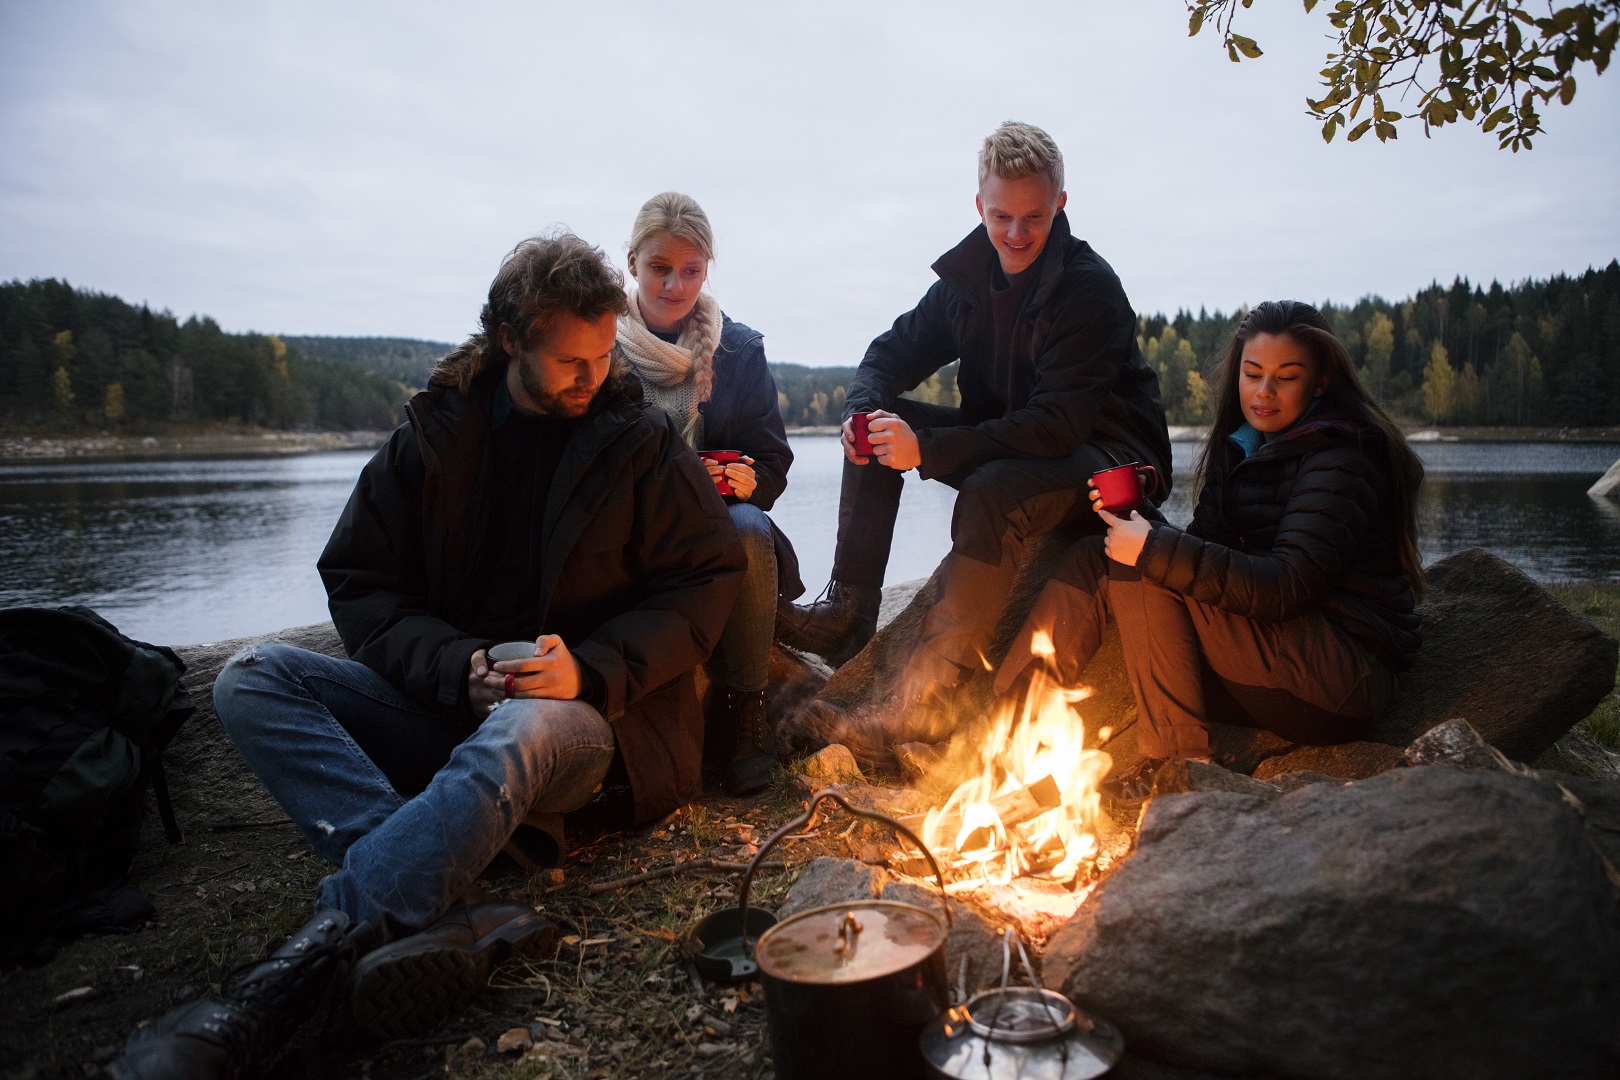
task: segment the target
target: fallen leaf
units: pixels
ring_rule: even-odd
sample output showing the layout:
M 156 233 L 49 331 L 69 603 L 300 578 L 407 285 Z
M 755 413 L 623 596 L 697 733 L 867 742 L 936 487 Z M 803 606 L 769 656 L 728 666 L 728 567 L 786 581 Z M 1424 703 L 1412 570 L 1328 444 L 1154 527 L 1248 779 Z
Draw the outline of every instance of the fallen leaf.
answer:
M 90 997 L 94 992 L 94 986 L 82 986 L 68 991 L 54 998 L 52 1002 L 53 1006 L 60 1007 Z
M 533 1039 L 526 1027 L 513 1027 L 502 1034 L 499 1038 L 497 1044 L 497 1051 L 501 1053 L 521 1053 L 530 1049 L 533 1045 Z

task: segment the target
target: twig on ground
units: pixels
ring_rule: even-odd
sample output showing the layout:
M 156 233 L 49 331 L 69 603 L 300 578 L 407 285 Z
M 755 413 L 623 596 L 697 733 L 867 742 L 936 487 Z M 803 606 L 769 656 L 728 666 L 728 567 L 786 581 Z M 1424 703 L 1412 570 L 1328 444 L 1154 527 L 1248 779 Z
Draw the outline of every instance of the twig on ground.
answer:
M 252 822 L 231 822 L 209 825 L 209 831 L 215 833 L 290 826 L 294 824 L 289 818 L 277 820 Z
M 710 859 L 691 859 L 624 878 L 594 883 L 588 886 L 586 894 L 591 896 L 633 885 L 664 879 L 689 870 L 701 870 L 739 872 L 747 870 L 749 863 Z M 761 870 L 781 870 L 787 867 L 786 862 L 772 861 L 759 864 Z

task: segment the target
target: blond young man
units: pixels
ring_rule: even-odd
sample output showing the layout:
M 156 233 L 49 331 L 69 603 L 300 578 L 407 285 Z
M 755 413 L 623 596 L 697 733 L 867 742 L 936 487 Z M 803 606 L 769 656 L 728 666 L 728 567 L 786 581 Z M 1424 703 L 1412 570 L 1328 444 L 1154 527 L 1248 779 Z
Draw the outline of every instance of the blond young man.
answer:
M 976 205 L 982 224 L 932 265 L 939 278 L 916 306 L 871 343 L 849 390 L 842 436 L 845 458 L 833 579 L 825 600 L 780 610 L 777 635 L 786 643 L 842 664 L 872 637 L 905 472 L 913 470 L 959 489 L 940 600 L 929 615 L 904 690 L 952 685 L 975 666 L 1029 543 L 1063 524 L 1094 528 L 1085 492 L 1091 473 L 1138 460 L 1169 476 L 1170 449 L 1156 375 L 1136 345 L 1136 317 L 1113 270 L 1092 248 L 1069 231 L 1062 154 L 1046 131 L 1010 120 L 985 139 L 980 155 Z M 955 360 L 961 407 L 930 405 L 900 397 Z M 856 455 L 851 418 L 867 413 L 873 456 Z

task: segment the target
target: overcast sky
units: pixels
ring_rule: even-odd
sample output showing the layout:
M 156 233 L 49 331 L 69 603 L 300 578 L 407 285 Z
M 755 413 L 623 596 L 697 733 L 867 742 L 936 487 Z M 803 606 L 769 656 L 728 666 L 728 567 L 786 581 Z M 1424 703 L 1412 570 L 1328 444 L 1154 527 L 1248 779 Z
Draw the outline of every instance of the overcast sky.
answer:
M 1436 279 L 1516 280 L 1605 264 L 1620 253 L 1620 74 L 1582 71 L 1576 104 L 1549 110 L 1535 150 L 1513 156 L 1475 129 L 1406 130 L 1398 143 L 1323 144 L 1303 105 L 1327 46 L 1324 21 L 1292 0 L 1260 0 L 1244 23 L 1267 55 L 1233 66 L 1210 33 L 1188 40 L 1181 0 L 1061 0 L 1049 3 L 543 3 L 175 3 L 0 0 L 0 279 L 52 276 L 179 314 L 210 314 L 229 330 L 459 339 L 469 333 L 498 260 L 521 237 L 562 222 L 621 260 L 634 211 L 647 196 L 672 187 L 696 196 L 715 223 L 719 259 L 710 283 L 726 312 L 764 332 L 772 360 L 847 364 L 931 283 L 930 262 L 973 227 L 976 147 L 997 122 L 1014 117 L 1046 127 L 1066 154 L 1072 226 L 1112 263 L 1139 312 L 1231 307 L 1272 297 L 1349 300 L 1371 292 L 1400 298 Z

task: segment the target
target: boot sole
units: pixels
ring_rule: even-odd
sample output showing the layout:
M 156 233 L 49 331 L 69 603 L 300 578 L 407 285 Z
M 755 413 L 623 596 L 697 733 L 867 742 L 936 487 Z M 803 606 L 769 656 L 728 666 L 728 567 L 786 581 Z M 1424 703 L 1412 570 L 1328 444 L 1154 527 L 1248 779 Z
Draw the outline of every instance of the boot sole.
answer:
M 401 947 L 369 963 L 377 954 L 362 959 L 354 970 L 353 1015 L 357 1026 L 384 1039 L 409 1038 L 429 1033 L 467 1006 L 485 987 L 495 966 L 514 955 L 530 955 L 554 949 L 557 937 L 556 925 L 538 915 L 508 921 L 472 945 L 460 946 L 429 941 L 412 950 L 408 938 Z

